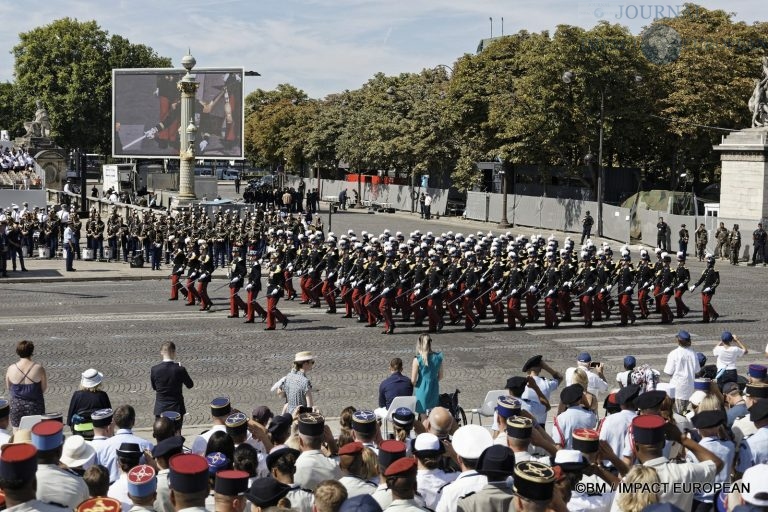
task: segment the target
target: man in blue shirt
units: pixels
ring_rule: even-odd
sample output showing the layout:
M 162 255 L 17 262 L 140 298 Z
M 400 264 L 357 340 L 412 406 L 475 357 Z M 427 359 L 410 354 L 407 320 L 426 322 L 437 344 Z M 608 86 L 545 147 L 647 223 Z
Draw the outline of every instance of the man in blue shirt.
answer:
M 382 381 L 379 388 L 379 393 L 378 404 L 380 408 L 387 410 L 395 397 L 402 396 L 413 396 L 413 385 L 408 377 L 402 375 L 403 366 L 403 362 L 401 358 L 393 358 L 390 362 L 390 369 L 391 373 L 389 377 Z
M 723 387 L 722 392 L 725 400 L 729 407 L 727 410 L 727 427 L 731 428 L 736 419 L 749 415 L 746 403 L 736 382 L 728 382 Z

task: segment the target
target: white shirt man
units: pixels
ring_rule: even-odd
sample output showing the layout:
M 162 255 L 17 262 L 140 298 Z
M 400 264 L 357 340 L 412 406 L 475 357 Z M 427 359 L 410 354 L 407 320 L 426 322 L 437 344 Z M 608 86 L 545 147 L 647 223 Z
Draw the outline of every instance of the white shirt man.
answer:
M 716 364 L 718 370 L 737 370 L 736 363 L 739 358 L 745 354 L 745 350 L 741 349 L 740 347 L 727 345 L 719 345 L 713 349 L 713 354 L 717 357 Z
M 678 342 L 682 344 L 668 354 L 666 363 L 663 372 L 671 378 L 669 384 L 675 388 L 675 401 L 687 402 L 694 390 L 694 382 L 695 376 L 700 370 L 699 363 L 695 352 L 690 346 L 690 334 L 686 331 L 680 331 L 677 336 Z
M 454 481 L 441 489 L 438 503 L 435 512 L 456 512 L 458 499 L 472 492 L 476 492 L 483 488 L 488 482 L 488 478 L 465 465 L 464 460 L 477 460 L 485 449 L 492 445 L 493 441 L 488 430 L 478 425 L 465 425 L 457 430 L 453 437 L 453 447 L 457 454 L 462 471 Z
M 57 215 L 59 219 L 62 224 L 65 224 L 69 222 L 70 216 L 69 211 L 62 205 L 61 209 L 58 211 Z
M 587 391 L 593 394 L 597 397 L 602 393 L 607 393 L 609 386 L 602 373 L 602 365 L 598 365 L 595 369 L 597 373 L 589 366 L 592 361 L 590 353 L 582 352 L 577 359 L 577 366 L 568 368 L 565 373 L 565 383 L 567 387 L 573 384 L 573 375 L 578 366 L 586 371 L 588 378 L 588 387 Z

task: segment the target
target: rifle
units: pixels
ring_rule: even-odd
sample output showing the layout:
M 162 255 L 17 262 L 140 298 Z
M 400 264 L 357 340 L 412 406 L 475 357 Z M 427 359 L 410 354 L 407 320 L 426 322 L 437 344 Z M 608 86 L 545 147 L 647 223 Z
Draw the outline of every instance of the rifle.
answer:
M 449 303 L 448 302 L 448 306 L 452 306 L 452 305 L 465 297 L 469 296 L 472 290 L 471 289 L 467 289 L 455 299 Z
M 411 307 L 414 307 L 423 301 L 431 297 L 433 297 L 437 295 L 441 290 L 440 289 L 436 289 L 431 292 L 412 304 Z

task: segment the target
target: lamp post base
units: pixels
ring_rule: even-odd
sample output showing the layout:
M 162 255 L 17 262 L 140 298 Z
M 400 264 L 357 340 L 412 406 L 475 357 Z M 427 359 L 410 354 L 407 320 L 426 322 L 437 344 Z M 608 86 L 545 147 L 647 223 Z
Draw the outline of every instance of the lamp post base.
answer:
M 506 219 L 502 219 L 497 225 L 498 228 L 503 229 L 507 229 L 512 227 L 512 226 Z

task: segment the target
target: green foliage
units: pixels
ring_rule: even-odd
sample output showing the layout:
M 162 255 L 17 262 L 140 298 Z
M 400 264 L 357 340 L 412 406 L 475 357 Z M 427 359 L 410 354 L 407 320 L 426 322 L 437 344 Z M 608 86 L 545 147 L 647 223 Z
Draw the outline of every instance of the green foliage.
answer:
M 21 110 L 24 120 L 31 119 L 36 99 L 41 100 L 48 111 L 56 141 L 63 147 L 79 147 L 96 152 L 108 152 L 111 145 L 111 69 L 119 67 L 170 67 L 170 59 L 160 57 L 150 48 L 143 45 L 136 45 L 117 35 L 110 36 L 93 21 L 81 22 L 67 17 L 20 34 L 20 42 L 12 49 L 15 60 L 15 89 L 22 103 Z

